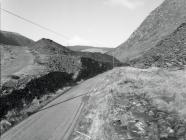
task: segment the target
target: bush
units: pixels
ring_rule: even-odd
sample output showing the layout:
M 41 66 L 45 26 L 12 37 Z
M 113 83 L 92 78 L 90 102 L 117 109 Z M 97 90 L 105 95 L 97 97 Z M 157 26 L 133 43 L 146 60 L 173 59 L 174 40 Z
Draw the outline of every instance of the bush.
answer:
M 41 97 L 49 92 L 53 92 L 58 89 L 72 82 L 72 74 L 70 74 L 63 72 L 52 72 L 48 74 L 43 76 L 36 79 L 34 79 L 27 83 L 24 89 L 14 90 L 11 94 L 3 95 L 0 98 L 0 118 L 1 118 L 10 110 L 15 109 L 19 109 L 23 108 L 24 101 L 26 104 L 30 104 L 33 100 L 35 98 L 41 98 Z

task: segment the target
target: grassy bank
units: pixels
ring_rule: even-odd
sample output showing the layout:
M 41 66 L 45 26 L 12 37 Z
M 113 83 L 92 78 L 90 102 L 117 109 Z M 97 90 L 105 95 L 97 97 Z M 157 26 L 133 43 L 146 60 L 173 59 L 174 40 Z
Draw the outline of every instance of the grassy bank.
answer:
M 83 110 L 82 114 L 79 119 L 79 121 L 70 138 L 70 139 L 85 140 L 89 138 L 76 132 L 77 131 L 90 136 L 92 140 L 118 140 L 122 139 L 126 140 L 130 139 L 137 140 L 186 140 L 186 85 L 185 87 L 186 79 L 186 70 L 175 71 L 171 71 L 154 68 L 144 70 L 127 67 L 129 68 L 117 68 L 109 72 L 105 76 L 105 82 L 98 86 L 95 91 L 91 93 L 88 101 Z

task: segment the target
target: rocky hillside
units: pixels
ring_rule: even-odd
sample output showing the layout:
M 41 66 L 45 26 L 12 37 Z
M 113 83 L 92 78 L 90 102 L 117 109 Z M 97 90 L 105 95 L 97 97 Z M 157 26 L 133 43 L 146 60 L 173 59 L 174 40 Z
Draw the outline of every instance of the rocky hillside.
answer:
M 8 45 L 21 46 L 26 46 L 30 44 L 34 43 L 34 41 L 17 33 L 10 32 L 4 31 L 0 31 L 0 44 Z
M 113 51 L 108 52 L 108 54 L 112 55 L 112 54 L 121 61 L 123 62 L 135 59 L 137 60 L 138 57 L 143 57 L 144 53 L 150 57 L 152 53 L 148 54 L 149 50 L 153 48 L 153 50 L 154 50 L 161 47 L 157 47 L 155 46 L 160 46 L 159 42 L 166 42 L 166 39 L 174 35 L 170 35 L 173 34 L 179 31 L 179 27 L 183 25 L 182 24 L 186 22 L 186 1 L 184 0 L 165 0 L 160 6 L 150 13 L 150 14 L 144 21 L 136 31 L 132 34 L 128 40 L 119 46 Z M 173 50 L 177 49 L 177 44 L 179 44 L 179 39 L 177 38 L 175 39 L 174 40 L 174 44 L 170 47 L 172 47 L 176 48 Z M 168 52 L 164 51 L 165 55 Z M 180 49 L 184 49 L 184 46 L 181 48 Z M 162 43 L 162 45 L 161 46 L 165 48 Z M 179 51 L 183 51 L 185 50 L 181 50 Z M 184 35 L 183 38 L 185 37 Z
M 132 60 L 131 63 L 133 65 L 137 65 L 141 67 L 149 67 L 153 65 L 155 66 L 167 68 L 165 67 L 178 67 L 182 68 L 185 64 L 186 66 L 186 23 L 184 23 L 180 25 L 175 31 L 159 42 L 158 42 L 156 46 L 143 53 L 143 55 L 137 58 Z

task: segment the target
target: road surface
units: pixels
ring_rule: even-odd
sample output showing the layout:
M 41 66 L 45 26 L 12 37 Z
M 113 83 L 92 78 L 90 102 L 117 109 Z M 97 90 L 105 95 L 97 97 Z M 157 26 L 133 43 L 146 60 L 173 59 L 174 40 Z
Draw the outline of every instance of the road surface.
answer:
M 67 139 L 70 134 L 73 127 L 79 115 L 80 109 L 83 105 L 82 98 L 83 96 L 69 100 L 65 102 L 62 102 L 70 98 L 85 94 L 95 90 L 95 88 L 105 80 L 101 76 L 97 76 L 97 77 L 90 79 L 75 87 L 71 89 L 61 96 L 51 102 L 46 106 L 39 111 L 17 125 L 5 133 L 1 136 L 1 140 L 63 140 Z

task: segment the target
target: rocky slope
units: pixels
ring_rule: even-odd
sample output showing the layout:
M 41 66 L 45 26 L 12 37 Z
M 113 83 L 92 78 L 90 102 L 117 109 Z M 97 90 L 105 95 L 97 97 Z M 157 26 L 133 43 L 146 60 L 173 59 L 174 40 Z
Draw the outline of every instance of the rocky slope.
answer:
M 176 67 L 183 68 L 184 65 L 186 65 L 186 23 L 183 23 L 172 33 L 159 42 L 158 42 L 156 46 L 143 53 L 143 55 L 137 58 L 132 60 L 131 63 L 133 65 L 137 65 L 143 67 L 149 67 L 153 65 L 155 66 L 167 68 L 165 67 Z
M 166 42 L 166 39 L 177 31 L 182 24 L 185 23 L 186 19 L 186 1 L 184 0 L 165 0 L 160 6 L 153 11 L 151 13 L 144 21 L 136 31 L 132 34 L 128 40 L 119 46 L 113 51 L 108 52 L 108 54 L 112 55 L 112 54 L 121 61 L 123 62 L 135 59 L 137 60 L 138 57 L 143 57 L 144 53 L 150 57 L 152 53 L 148 54 L 149 50 L 153 48 L 155 51 L 157 45 L 160 46 L 158 43 L 162 42 Z M 178 44 L 180 39 L 175 39 L 175 43 L 171 46 L 176 49 L 177 47 L 177 42 Z M 168 52 L 164 51 L 165 55 Z M 167 46 L 161 46 L 165 48 Z M 182 49 L 185 47 L 184 45 Z M 185 50 L 181 50 L 179 51 L 183 51 Z

